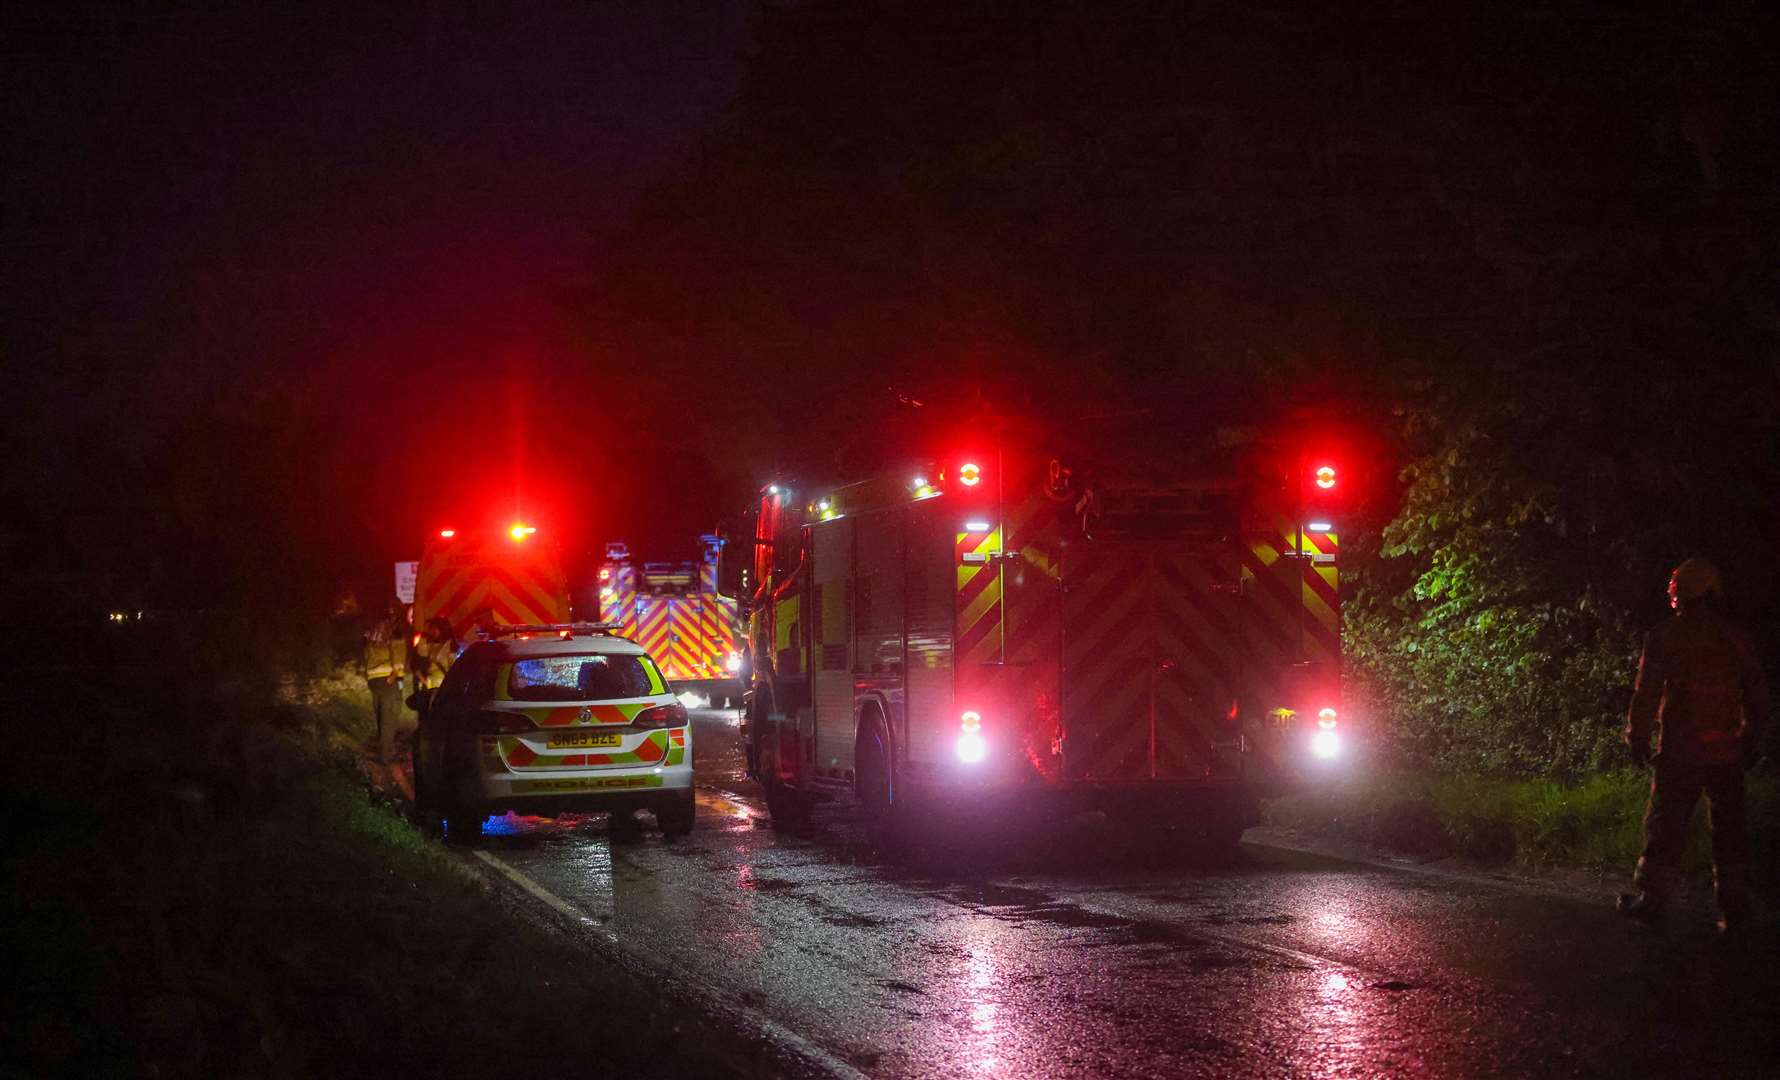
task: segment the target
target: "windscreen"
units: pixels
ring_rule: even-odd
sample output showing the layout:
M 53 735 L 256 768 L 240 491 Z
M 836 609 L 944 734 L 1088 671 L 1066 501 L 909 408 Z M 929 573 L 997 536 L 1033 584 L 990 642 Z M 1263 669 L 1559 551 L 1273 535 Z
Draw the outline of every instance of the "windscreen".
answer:
M 633 698 L 660 692 L 658 680 L 652 678 L 646 658 L 633 655 L 578 654 L 531 658 L 513 662 L 508 675 L 508 696 L 515 701 L 570 701 Z

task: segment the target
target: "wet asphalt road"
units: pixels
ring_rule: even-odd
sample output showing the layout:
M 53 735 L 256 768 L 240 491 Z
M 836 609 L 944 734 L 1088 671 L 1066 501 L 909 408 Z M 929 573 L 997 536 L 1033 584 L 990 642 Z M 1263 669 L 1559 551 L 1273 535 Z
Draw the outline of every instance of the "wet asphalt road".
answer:
M 867 846 L 846 809 L 819 810 L 813 831 L 796 837 L 771 830 L 751 784 L 743 778 L 734 713 L 707 709 L 694 714 L 701 790 L 699 828 L 689 840 L 668 844 L 650 829 L 639 841 L 611 843 L 601 817 L 579 822 L 510 819 L 479 848 L 573 912 L 590 934 L 615 942 L 672 980 L 687 980 L 798 1035 L 864 1073 L 881 1077 L 1006 1077 L 1700 1075 L 1780 1075 L 1780 969 L 1770 926 L 1736 949 L 1713 939 L 1705 909 L 1682 912 L 1665 935 L 1627 926 L 1600 904 L 1248 845 L 1238 866 L 1213 867 L 1126 836 L 1091 815 L 1048 835 L 930 843 L 890 864 Z

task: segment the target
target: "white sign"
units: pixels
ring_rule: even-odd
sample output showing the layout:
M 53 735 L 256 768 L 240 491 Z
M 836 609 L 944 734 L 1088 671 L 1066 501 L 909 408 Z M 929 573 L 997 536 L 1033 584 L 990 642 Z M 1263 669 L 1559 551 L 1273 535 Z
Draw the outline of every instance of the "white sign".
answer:
M 410 604 L 415 603 L 415 596 L 418 567 L 418 561 L 404 561 L 394 563 L 395 590 L 397 598 L 401 603 Z

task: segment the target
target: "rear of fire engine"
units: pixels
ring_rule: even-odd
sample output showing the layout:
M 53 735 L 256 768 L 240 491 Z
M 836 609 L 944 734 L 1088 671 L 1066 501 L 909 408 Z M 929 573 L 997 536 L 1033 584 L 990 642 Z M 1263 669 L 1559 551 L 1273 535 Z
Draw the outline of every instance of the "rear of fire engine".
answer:
M 416 649 L 426 649 L 425 629 L 437 619 L 443 619 L 459 648 L 477 639 L 479 629 L 503 625 L 566 623 L 570 618 L 570 598 L 557 544 L 529 523 L 517 522 L 495 532 L 442 528 L 424 547 L 417 574 L 413 623 Z
M 619 626 L 621 634 L 638 642 L 655 658 L 677 693 L 693 693 L 720 707 L 741 700 L 738 603 L 735 598 L 718 593 L 718 560 L 724 541 L 714 534 L 699 537 L 703 556 L 696 561 L 635 563 L 626 542 L 608 543 L 598 577 L 601 621 Z
M 1057 437 L 1024 420 L 987 418 L 944 453 L 863 482 L 810 492 L 775 484 L 765 489 L 755 527 L 749 631 L 752 680 L 747 715 L 749 763 L 776 819 L 796 821 L 821 799 L 857 797 L 875 830 L 891 830 L 922 806 L 1105 810 L 1124 819 L 1186 827 L 1227 845 L 1258 819 L 1259 801 L 1340 766 L 1344 734 L 1339 701 L 1339 603 L 1336 531 L 1337 466 L 1297 448 L 1216 445 L 1159 459 Z

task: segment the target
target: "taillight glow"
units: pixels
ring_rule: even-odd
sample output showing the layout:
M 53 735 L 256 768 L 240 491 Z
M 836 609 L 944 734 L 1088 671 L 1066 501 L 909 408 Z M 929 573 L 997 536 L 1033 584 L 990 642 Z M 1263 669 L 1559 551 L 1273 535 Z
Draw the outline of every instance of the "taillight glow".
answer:
M 454 529 L 448 529 L 450 528 L 440 530 L 438 535 L 442 538 L 450 539 L 456 535 Z
M 1322 465 L 1315 470 L 1315 482 L 1318 487 L 1327 490 L 1335 487 L 1337 478 L 1336 469 L 1331 465 Z
M 537 531 L 535 527 L 521 522 L 513 524 L 508 531 L 509 536 L 516 542 L 522 542 Z
M 1318 712 L 1318 727 L 1325 730 L 1332 730 L 1337 726 L 1338 714 L 1333 707 L 1325 707 Z
M 682 726 L 687 722 L 687 709 L 682 703 L 675 702 L 646 709 L 633 718 L 630 727 L 642 729 L 658 729 Z
M 609 580 L 611 576 L 611 572 L 609 568 L 601 568 L 598 572 L 598 580 L 603 581 Z
M 979 484 L 982 478 L 980 467 L 976 464 L 967 462 L 961 465 L 958 471 L 959 480 L 965 487 L 973 487 Z

